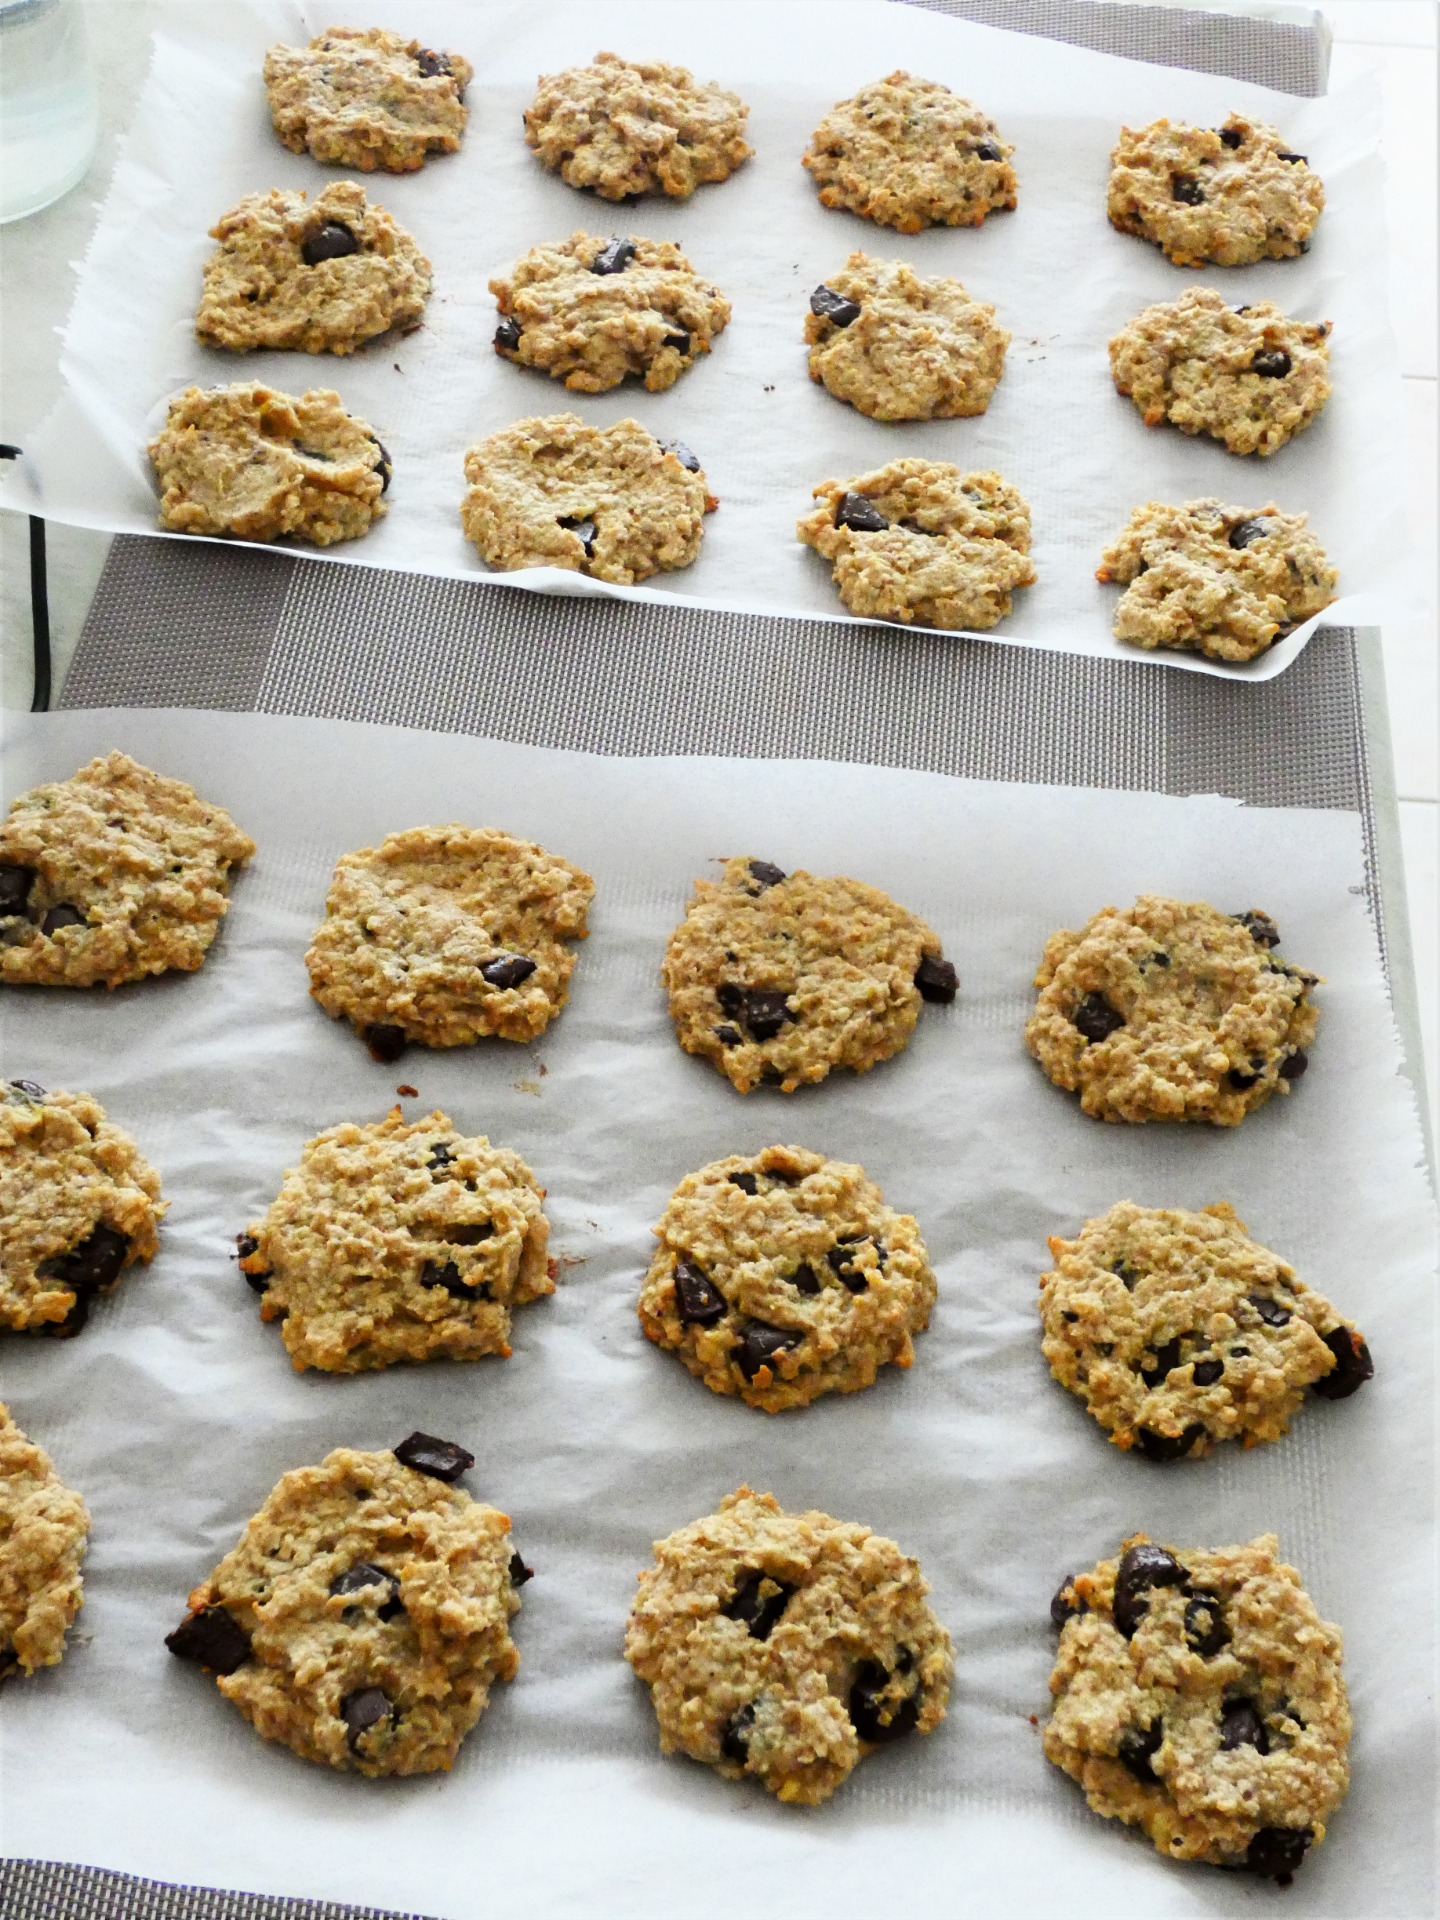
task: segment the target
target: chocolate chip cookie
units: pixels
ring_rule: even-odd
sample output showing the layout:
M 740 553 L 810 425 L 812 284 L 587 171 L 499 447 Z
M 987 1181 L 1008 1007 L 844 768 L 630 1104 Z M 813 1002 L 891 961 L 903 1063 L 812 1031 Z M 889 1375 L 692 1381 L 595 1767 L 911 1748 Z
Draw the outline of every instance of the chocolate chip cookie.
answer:
M 1161 1118 L 1234 1126 L 1278 1091 L 1286 1095 L 1305 1071 L 1319 1016 L 1308 996 L 1321 977 L 1280 959 L 1278 929 L 1263 911 L 1225 914 L 1206 904 L 1145 895 L 1129 910 L 1104 907 L 1079 931 L 1061 930 L 1050 937 L 1034 982 L 1040 997 L 1025 1030 L 1026 1046 L 1056 1086 L 1079 1093 L 1082 1110 L 1098 1119 L 1138 1123 Z
M 158 1224 L 168 1205 L 160 1199 L 160 1182 L 129 1135 L 107 1120 L 103 1109 L 90 1095 L 47 1091 L 32 1080 L 0 1082 L 0 1329 L 72 1337 L 84 1329 L 94 1298 L 115 1288 L 125 1267 L 152 1259 L 158 1247 Z
M 1320 1619 L 1294 1568 L 1279 1561 L 1273 1533 L 1238 1546 L 1210 1549 L 1166 1549 L 1137 1534 L 1124 1542 L 1121 1555 L 1062 1583 L 1050 1610 L 1062 1636 L 1049 1687 L 1056 1703 L 1043 1737 L 1045 1756 L 1079 1783 L 1096 1813 L 1140 1827 L 1165 1857 L 1243 1869 L 1287 1884 L 1348 1789 L 1347 1748 L 1351 1729 L 1339 1630 Z
M 381 29 L 360 30 L 336 27 L 301 47 L 275 44 L 265 53 L 264 78 L 275 130 L 283 145 L 298 153 L 308 151 L 317 161 L 369 171 L 409 172 L 421 167 L 429 153 L 457 151 L 468 119 L 463 97 L 474 69 L 459 53 L 434 50 Z
M 508 1627 L 520 1604 L 516 1589 L 533 1574 L 514 1549 L 508 1516 L 477 1501 L 455 1483 L 475 1457 L 457 1445 L 416 1432 L 391 1453 L 337 1448 L 321 1464 L 285 1473 L 232 1549 L 189 1597 L 189 1613 L 165 1643 L 176 1656 L 199 1664 L 264 1738 L 282 1743 L 306 1760 L 371 1777 L 449 1771 L 462 1741 L 482 1714 L 494 1681 L 513 1679 L 520 1660 Z
M 45 784 L 17 797 L 0 827 L 0 982 L 114 988 L 168 970 L 197 970 L 202 964 L 228 906 L 229 869 L 246 864 L 256 847 L 223 809 L 203 800 L 188 783 L 156 774 L 117 750 L 90 762 L 69 779 Z
M 796 524 L 797 537 L 831 563 L 833 578 L 845 607 L 861 618 L 947 629 L 987 630 L 1012 611 L 1014 590 L 1034 583 L 1036 573 L 1029 558 L 1030 512 L 1020 492 L 992 471 L 964 473 L 949 464 L 910 457 L 849 479 L 823 481 L 813 492 L 820 505 Z
M 940 938 L 925 923 L 873 886 L 845 877 L 822 878 L 800 870 L 788 875 L 769 862 L 737 856 L 726 861 L 720 881 L 698 880 L 684 920 L 671 935 L 661 970 L 677 1035 L 683 1049 L 709 1059 L 742 1094 L 767 1081 L 789 1093 L 841 1066 L 860 1073 L 904 1048 L 916 1024 L 922 1001 L 952 1002 L 959 984 L 954 967 L 942 957 Z
M 1268 258 L 1285 258 L 1303 254 L 1325 203 L 1323 184 L 1302 155 L 1290 150 L 1275 128 L 1232 114 L 1220 129 L 1173 125 L 1164 118 L 1140 130 L 1124 128 L 1112 154 L 1107 209 L 1112 226 L 1156 243 L 1175 264 L 1240 266 Z
M 23 1434 L 5 1405 L 0 1404 L 0 1684 L 18 1673 L 28 1675 L 62 1660 L 66 1634 L 83 1603 L 81 1571 L 90 1522 L 84 1500 L 61 1481 L 46 1453 Z
M 535 98 L 524 114 L 525 139 L 544 165 L 574 187 L 591 190 L 612 202 L 654 191 L 685 200 L 701 184 L 725 181 L 753 152 L 744 137 L 749 108 L 737 96 L 713 83 L 700 83 L 683 67 L 654 62 L 634 62 L 610 52 L 599 52 L 591 65 L 540 77 Z
M 711 345 L 730 319 L 730 305 L 717 288 L 699 278 L 678 246 L 641 237 L 608 238 L 578 230 L 565 241 L 533 247 L 505 274 L 488 282 L 502 315 L 493 339 L 496 352 L 515 363 L 543 371 L 575 391 L 597 393 L 611 389 L 630 377 L 640 378 L 651 393 L 668 389 Z
M 742 1487 L 711 1514 L 655 1543 L 656 1567 L 643 1571 L 626 1632 L 625 1657 L 650 1690 L 664 1752 L 682 1751 L 728 1778 L 753 1777 L 784 1803 L 814 1805 L 828 1798 L 863 1758 L 913 1732 L 930 1733 L 944 1717 L 954 1668 L 950 1637 L 929 1606 L 919 1565 L 890 1540 L 821 1512 L 784 1513 L 772 1496 Z

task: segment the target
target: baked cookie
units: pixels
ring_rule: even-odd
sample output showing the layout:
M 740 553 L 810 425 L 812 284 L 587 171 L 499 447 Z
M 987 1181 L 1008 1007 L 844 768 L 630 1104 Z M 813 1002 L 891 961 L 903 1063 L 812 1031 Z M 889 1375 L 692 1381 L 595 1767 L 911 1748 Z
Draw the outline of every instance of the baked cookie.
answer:
M 204 390 L 191 386 L 170 403 L 166 425 L 148 447 L 161 493 L 159 524 L 174 532 L 266 542 L 293 537 L 321 546 L 363 535 L 386 510 L 383 499 L 392 475 L 389 455 L 366 421 L 347 413 L 334 390 L 314 389 L 297 398 L 256 382 Z
M 492 1682 L 513 1679 L 520 1660 L 508 1624 L 520 1605 L 516 1591 L 532 1574 L 513 1547 L 508 1516 L 475 1500 L 454 1483 L 475 1459 L 466 1449 L 416 1432 L 391 1453 L 337 1448 L 320 1464 L 285 1473 L 234 1547 L 189 1597 L 189 1614 L 165 1640 L 172 1653 L 201 1665 L 264 1738 L 284 1744 L 306 1760 L 372 1777 L 446 1771 L 487 1703 Z
M 834 106 L 816 129 L 802 163 L 815 179 L 823 205 L 849 210 L 882 225 L 910 234 L 932 225 L 980 226 L 989 213 L 1017 205 L 1017 181 L 1010 159 L 1014 149 L 1002 140 L 993 122 L 976 107 L 937 84 L 897 71 Z
M 643 1571 L 626 1631 L 625 1658 L 650 1689 L 664 1753 L 680 1750 L 732 1780 L 751 1775 L 784 1803 L 814 1805 L 828 1798 L 864 1757 L 914 1731 L 927 1735 L 943 1720 L 954 1670 L 950 1637 L 924 1599 L 929 1590 L 917 1562 L 867 1527 L 814 1511 L 786 1514 L 771 1496 L 742 1487 L 711 1514 L 654 1543 L 656 1567 Z
M 1190 435 L 1205 433 L 1238 454 L 1270 455 L 1310 424 L 1330 397 L 1328 338 L 1332 325 L 1295 322 L 1268 301 L 1232 307 L 1212 288 L 1191 288 L 1176 301 L 1146 307 L 1108 345 L 1116 390 L 1132 400 L 1149 427 L 1168 420 Z
M 1203 903 L 1144 895 L 1128 910 L 1104 907 L 1080 931 L 1061 930 L 1050 937 L 1034 982 L 1040 996 L 1025 1029 L 1026 1046 L 1056 1087 L 1079 1093 L 1083 1112 L 1107 1121 L 1194 1120 L 1222 1126 L 1236 1125 L 1277 1091 L 1287 1094 L 1306 1069 L 1318 1015 L 1307 995 L 1320 976 L 1284 962 L 1275 951 L 1281 935 L 1269 917 L 1256 909 L 1231 916 Z
M 957 279 L 921 279 L 907 264 L 877 260 L 855 251 L 842 270 L 812 292 L 805 328 L 811 378 L 865 415 L 886 421 L 974 416 L 985 412 L 1003 370 L 1010 333 L 994 324 L 995 308 L 973 299 Z
M 704 515 L 718 506 L 696 455 L 681 442 L 659 440 L 629 417 L 607 427 L 590 426 L 571 413 L 522 420 L 470 448 L 464 461 L 468 489 L 460 506 L 463 531 L 489 566 L 501 571 L 541 566 L 558 567 L 626 585 L 690 565 L 700 552 Z
M 847 609 L 861 618 L 947 629 L 989 629 L 1012 611 L 1014 590 L 1034 583 L 1036 574 L 1029 557 L 1030 513 L 1020 493 L 993 471 L 964 473 L 947 463 L 908 457 L 850 479 L 825 481 L 813 490 L 820 505 L 796 524 L 797 537 L 831 563 L 834 582 Z
M 1323 186 L 1302 155 L 1289 151 L 1275 128 L 1231 114 L 1221 129 L 1174 125 L 1164 118 L 1138 131 L 1124 127 L 1111 157 L 1107 210 L 1112 226 L 1158 244 L 1175 264 L 1241 266 L 1265 259 L 1303 254 L 1325 203 Z
M 1277 1560 L 1273 1533 L 1233 1547 L 1183 1550 L 1160 1547 L 1138 1533 L 1124 1542 L 1121 1556 L 1063 1582 L 1050 1608 L 1062 1636 L 1050 1686 L 1056 1704 L 1043 1736 L 1045 1756 L 1079 1783 L 1096 1813 L 1140 1827 L 1168 1858 L 1246 1869 L 1287 1884 L 1347 1791 L 1350 1721 L 1339 1630 L 1321 1620 L 1293 1568 Z
M 62 1483 L 46 1453 L 30 1441 L 0 1403 L 0 1683 L 20 1672 L 27 1676 L 62 1659 L 67 1631 L 83 1603 L 81 1569 L 91 1519 L 82 1498 Z
M 431 267 L 409 234 L 381 207 L 370 204 L 360 184 L 342 180 L 326 186 L 311 203 L 303 191 L 272 190 L 247 196 L 210 230 L 220 247 L 206 263 L 195 332 L 205 344 L 235 352 L 285 350 L 344 355 L 387 330 L 410 331 L 419 325 L 432 284 Z
M 726 860 L 720 881 L 698 879 L 684 919 L 670 936 L 661 972 L 681 1047 L 710 1060 L 742 1094 L 767 1081 L 789 1093 L 842 1067 L 861 1073 L 904 1048 L 915 1026 L 923 999 L 948 1004 L 959 988 L 955 968 L 942 957 L 940 939 L 928 925 L 873 886 L 845 877 L 819 877 L 799 869 L 789 876 L 767 861 L 736 857 Z
M 636 376 L 654 393 L 669 388 L 711 345 L 730 319 L 730 304 L 714 286 L 700 279 L 676 244 L 642 238 L 607 238 L 577 230 L 566 241 L 537 246 L 518 260 L 508 274 L 489 281 L 502 318 L 493 338 L 496 352 L 515 363 L 542 371 L 576 391 L 598 394 Z
M 1164 648 L 1197 652 L 1231 664 L 1255 658 L 1335 600 L 1338 574 L 1302 515 L 1285 515 L 1273 502 L 1260 509 L 1228 506 L 1216 499 L 1201 499 L 1174 506 L 1152 501 L 1135 509 L 1124 532 L 1104 551 L 1096 579 L 1128 588 L 1117 605 L 1113 629 L 1118 639 L 1148 650 Z
M 90 1095 L 47 1091 L 29 1079 L 0 1083 L 0 1330 L 36 1331 L 67 1339 L 83 1330 L 96 1295 L 113 1290 L 126 1266 L 151 1260 L 158 1247 L 158 1224 L 168 1204 L 160 1200 L 160 1182 L 128 1134 L 106 1120 L 103 1108 Z
M 429 153 L 457 151 L 468 118 L 463 96 L 474 69 L 459 53 L 432 50 L 380 29 L 331 28 L 304 47 L 275 44 L 265 53 L 264 78 L 275 131 L 283 144 L 297 153 L 307 151 L 319 161 L 368 171 L 410 172 L 421 167 Z
M 154 773 L 119 751 L 91 761 L 66 780 L 47 783 L 17 797 L 0 827 L 0 982 L 86 987 L 102 983 L 110 988 L 154 974 L 200 968 L 228 907 L 229 869 L 248 863 L 256 847 L 222 808 L 206 802 L 187 783 Z
M 1077 1239 L 1049 1238 L 1056 1267 L 1039 1281 L 1044 1355 L 1056 1380 L 1080 1398 L 1116 1445 L 1160 1462 L 1201 1456 L 1226 1439 L 1239 1439 L 1246 1447 L 1280 1438 L 1310 1387 L 1327 1400 L 1350 1397 L 1374 1372 L 1365 1339 L 1322 1296 L 1303 1285 L 1289 1265 L 1250 1238 L 1243 1223 L 1224 1202 L 1198 1212 L 1146 1208 L 1125 1201 L 1084 1225 Z
M 649 1340 L 678 1353 L 685 1366 L 716 1393 L 736 1395 L 769 1413 L 807 1404 L 829 1391 L 850 1392 L 869 1386 L 886 1363 L 908 1368 L 914 1360 L 912 1336 L 927 1326 L 937 1287 L 915 1219 L 891 1210 L 862 1168 L 793 1147 L 776 1146 L 751 1157 L 733 1155 L 687 1176 L 674 1192 L 655 1232 L 659 1243 L 638 1299 L 639 1318 Z
M 749 108 L 737 96 L 711 83 L 699 83 L 683 66 L 633 62 L 609 52 L 599 52 L 592 65 L 541 77 L 534 100 L 524 115 L 525 139 L 544 165 L 574 187 L 591 190 L 611 202 L 656 191 L 681 200 L 689 197 L 698 185 L 725 181 L 753 152 L 744 137 Z
M 539 1036 L 564 1006 L 576 957 L 568 943 L 584 937 L 594 883 L 586 873 L 534 844 L 497 831 L 452 824 L 388 834 L 380 845 L 341 856 L 326 900 L 327 914 L 305 955 L 313 996 L 332 1018 L 348 1017 L 377 1059 L 393 1062 L 410 1042 L 448 1048 L 491 1035 L 527 1043 Z

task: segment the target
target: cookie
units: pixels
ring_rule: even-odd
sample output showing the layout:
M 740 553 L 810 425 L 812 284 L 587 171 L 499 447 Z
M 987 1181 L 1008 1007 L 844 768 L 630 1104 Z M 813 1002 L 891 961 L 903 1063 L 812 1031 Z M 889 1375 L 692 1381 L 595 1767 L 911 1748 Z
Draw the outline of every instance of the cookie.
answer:
M 508 1627 L 520 1604 L 516 1590 L 532 1574 L 512 1545 L 509 1518 L 453 1484 L 475 1459 L 464 1449 L 417 1432 L 390 1453 L 338 1448 L 317 1465 L 285 1473 L 232 1549 L 189 1597 L 189 1614 L 165 1640 L 173 1654 L 201 1665 L 263 1738 L 284 1744 L 307 1761 L 373 1777 L 447 1771 L 486 1705 L 493 1682 L 513 1679 L 520 1660 Z
M 29 1440 L 0 1403 L 0 1681 L 58 1664 L 64 1655 L 66 1634 L 83 1603 L 81 1569 L 91 1519 L 82 1498 L 62 1482 L 45 1452 Z M 5 1124 L 0 1106 L 0 1129 Z
M 1275 1535 L 1214 1550 L 1162 1548 L 1138 1533 L 1124 1542 L 1121 1555 L 1062 1583 L 1050 1609 L 1062 1636 L 1050 1686 L 1055 1708 L 1042 1736 L 1046 1756 L 1080 1785 L 1095 1812 L 1141 1828 L 1165 1857 L 1243 1869 L 1287 1884 L 1347 1791 L 1350 1720 L 1339 1630 L 1320 1619 L 1294 1568 L 1278 1561 Z
M 1374 1374 L 1364 1337 L 1319 1294 L 1306 1287 L 1288 1264 L 1250 1238 L 1244 1224 L 1224 1202 L 1199 1211 L 1148 1209 L 1124 1201 L 1085 1225 L 1074 1242 L 1052 1236 L 1048 1244 L 1057 1266 L 1039 1281 L 1044 1352 L 1054 1378 L 1082 1400 L 1116 1445 L 1159 1462 L 1199 1457 L 1229 1438 L 1248 1446 L 1280 1438 L 1310 1388 L 1326 1399 L 1347 1398 Z
M 950 1637 L 929 1606 L 919 1565 L 888 1538 L 817 1511 L 788 1515 L 771 1496 L 742 1487 L 711 1514 L 654 1543 L 656 1567 L 643 1571 L 626 1631 L 625 1658 L 650 1689 L 664 1752 L 682 1751 L 728 1778 L 753 1777 L 785 1803 L 815 1805 L 828 1798 L 863 1758 L 913 1732 L 931 1733 L 944 1717 L 954 1670 Z
M 1020 493 L 993 471 L 964 473 L 947 463 L 907 457 L 851 479 L 823 481 L 813 492 L 820 505 L 796 524 L 797 537 L 831 563 L 832 575 L 845 607 L 861 618 L 947 629 L 989 629 L 1012 611 L 1014 590 L 1034 583 L 1037 575 L 1029 558 L 1030 513 Z
M 362 536 L 386 510 L 383 499 L 392 475 L 389 455 L 366 421 L 346 412 L 334 390 L 314 389 L 297 398 L 256 382 L 206 389 L 190 387 L 170 403 L 166 425 L 148 447 L 161 493 L 159 524 L 173 532 L 265 542 L 294 537 L 319 546 Z
M 0 982 L 84 987 L 102 983 L 111 988 L 170 970 L 194 971 L 202 965 L 229 905 L 227 891 L 230 868 L 248 863 L 256 847 L 224 810 L 203 800 L 188 783 L 156 774 L 117 750 L 90 762 L 66 780 L 44 784 L 16 798 L 0 828 Z
M 536 845 L 495 830 L 452 824 L 391 833 L 379 845 L 341 856 L 326 901 L 327 913 L 305 956 L 313 996 L 332 1018 L 348 1018 L 379 1060 L 395 1060 L 410 1042 L 435 1047 L 466 1045 L 491 1035 L 524 1043 L 539 1036 L 564 1006 L 576 957 L 568 943 L 584 937 L 594 882 L 579 869 Z
M 1150 651 L 1161 648 L 1197 652 L 1228 664 L 1252 660 L 1334 601 L 1338 574 L 1302 515 L 1286 515 L 1272 502 L 1261 508 L 1230 507 L 1213 497 L 1174 506 L 1152 501 L 1135 509 L 1124 532 L 1104 551 L 1096 579 L 1128 588 L 1116 607 L 1113 630 L 1120 640 Z
M 542 566 L 559 567 L 625 585 L 691 565 L 701 549 L 704 516 L 718 505 L 696 455 L 680 442 L 658 440 L 630 417 L 607 427 L 590 426 L 571 413 L 522 420 L 470 448 L 464 461 L 468 488 L 461 505 L 462 529 L 488 565 L 500 571 Z
M 1010 161 L 1013 151 L 985 113 L 940 85 L 897 71 L 834 106 L 816 129 L 802 163 L 814 178 L 823 205 L 853 212 L 882 225 L 910 234 L 932 225 L 980 226 L 990 212 L 1017 206 L 1017 180 Z
M 768 1412 L 806 1405 L 826 1392 L 868 1388 L 886 1363 L 908 1369 L 914 1358 L 912 1335 L 927 1326 L 937 1287 L 915 1219 L 892 1210 L 862 1168 L 793 1147 L 776 1146 L 752 1157 L 733 1155 L 687 1176 L 673 1193 L 655 1233 L 659 1242 L 640 1294 L 638 1313 L 648 1339 L 677 1353 L 689 1371 L 717 1393 L 735 1395 Z
M 457 151 L 468 119 L 463 97 L 474 69 L 459 53 L 432 50 L 381 29 L 360 30 L 334 27 L 301 48 L 277 43 L 269 48 L 264 59 L 264 80 L 276 134 L 286 147 L 298 153 L 308 151 L 317 161 L 368 171 L 410 172 L 421 167 L 429 153 Z
M 286 350 L 343 355 L 387 331 L 410 331 L 420 324 L 432 283 L 430 264 L 407 232 L 354 181 L 328 184 L 311 203 L 303 191 L 273 190 L 246 196 L 209 231 L 220 247 L 206 263 L 195 331 L 204 344 L 231 351 Z
M 932 928 L 876 888 L 846 877 L 819 877 L 799 869 L 788 876 L 768 861 L 736 857 L 726 860 L 720 881 L 698 879 L 684 919 L 670 936 L 661 972 L 681 1047 L 710 1060 L 742 1094 L 764 1081 L 790 1092 L 841 1067 L 861 1073 L 904 1048 L 915 1026 L 923 1000 L 952 1002 L 959 982 Z
M 1319 1016 L 1308 995 L 1321 976 L 1284 962 L 1275 951 L 1281 937 L 1273 922 L 1257 909 L 1230 916 L 1202 903 L 1145 895 L 1129 910 L 1104 907 L 1080 931 L 1061 930 L 1050 937 L 1034 983 L 1041 993 L 1025 1031 L 1026 1046 L 1056 1087 L 1079 1093 L 1082 1111 L 1098 1119 L 1139 1123 L 1159 1118 L 1235 1126 L 1278 1091 L 1287 1094 L 1305 1071 Z
M 1107 210 L 1112 226 L 1158 244 L 1174 264 L 1237 266 L 1303 254 L 1325 204 L 1324 187 L 1303 156 L 1288 149 L 1275 128 L 1231 114 L 1221 129 L 1173 125 L 1164 118 L 1138 131 L 1124 127 L 1111 157 Z
M 114 1289 L 126 1267 L 151 1260 L 158 1248 L 158 1224 L 168 1205 L 160 1199 L 160 1182 L 128 1134 L 106 1119 L 104 1109 L 90 1095 L 47 1091 L 29 1079 L 0 1083 L 0 1330 L 40 1332 L 67 1339 L 81 1332 L 95 1298 Z
M 723 182 L 754 152 L 744 138 L 749 109 L 737 96 L 712 83 L 700 83 L 683 67 L 652 62 L 632 62 L 610 52 L 599 52 L 592 65 L 541 77 L 534 100 L 524 113 L 525 139 L 544 165 L 574 187 L 591 190 L 611 202 L 654 191 L 685 200 L 700 184 Z
M 881 261 L 854 251 L 841 271 L 813 291 L 805 324 L 811 378 L 867 416 L 887 421 L 971 416 L 984 413 L 1002 373 L 1010 334 L 994 324 L 995 309 L 972 298 L 957 279 L 922 279 L 905 263 Z
M 497 353 L 516 364 L 541 370 L 578 392 L 602 393 L 635 376 L 653 393 L 669 388 L 711 345 L 730 319 L 730 305 L 717 288 L 699 278 L 677 245 L 642 238 L 609 238 L 577 230 L 566 241 L 533 247 L 505 274 L 488 282 L 502 317 L 493 339 Z

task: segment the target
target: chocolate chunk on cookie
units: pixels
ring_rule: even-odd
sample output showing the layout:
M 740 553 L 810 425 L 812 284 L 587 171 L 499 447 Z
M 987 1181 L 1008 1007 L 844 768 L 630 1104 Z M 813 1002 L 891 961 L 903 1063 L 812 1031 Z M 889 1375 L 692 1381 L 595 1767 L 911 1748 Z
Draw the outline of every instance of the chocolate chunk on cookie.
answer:
M 1123 129 L 1111 157 L 1107 210 L 1112 226 L 1154 242 L 1179 266 L 1244 265 L 1268 258 L 1288 258 L 1304 252 L 1325 203 L 1323 185 L 1302 156 L 1289 151 L 1275 128 L 1232 114 L 1221 129 L 1174 125 L 1164 118 L 1140 130 Z
M 367 171 L 409 172 L 421 167 L 430 153 L 457 151 L 468 119 L 463 96 L 474 71 L 469 62 L 453 50 L 438 51 L 381 29 L 332 28 L 303 47 L 273 44 L 264 60 L 264 79 L 276 135 L 286 147 L 326 163 Z
M 0 1683 L 17 1674 L 29 1675 L 63 1659 L 66 1635 L 83 1602 L 81 1570 L 90 1522 L 84 1500 L 62 1482 L 47 1454 L 27 1437 L 0 1403 Z M 0 1108 L 0 1133 L 5 1124 Z

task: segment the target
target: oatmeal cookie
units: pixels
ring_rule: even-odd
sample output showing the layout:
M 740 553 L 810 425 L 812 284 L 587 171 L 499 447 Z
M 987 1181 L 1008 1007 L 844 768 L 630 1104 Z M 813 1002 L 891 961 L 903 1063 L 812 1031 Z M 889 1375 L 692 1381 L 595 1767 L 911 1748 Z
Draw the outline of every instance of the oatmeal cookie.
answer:
M 1138 131 L 1124 127 L 1111 157 L 1107 210 L 1112 226 L 1156 243 L 1175 264 L 1240 266 L 1268 258 L 1285 258 L 1303 254 L 1325 203 L 1324 188 L 1304 156 L 1289 150 L 1275 128 L 1232 114 L 1220 129 L 1173 125 L 1164 118 Z
M 273 44 L 264 56 L 264 79 L 276 135 L 286 147 L 324 162 L 369 171 L 411 172 L 421 167 L 429 153 L 457 151 L 468 119 L 463 97 L 474 69 L 459 53 L 432 50 L 381 29 L 361 30 L 333 27 L 303 47 Z
M 813 291 L 805 324 L 811 378 L 867 416 L 887 421 L 971 416 L 984 413 L 1002 373 L 1010 334 L 995 324 L 995 309 L 972 298 L 957 279 L 921 279 L 907 264 L 876 260 L 858 251 L 851 254 L 843 269 Z
M 83 1604 L 81 1571 L 90 1521 L 83 1499 L 62 1482 L 45 1452 L 26 1437 L 4 1405 L 0 1403 L 0 1681 L 61 1662 L 67 1632 Z
M 1095 1812 L 1140 1827 L 1166 1857 L 1240 1868 L 1287 1883 L 1344 1795 L 1348 1784 L 1347 1746 L 1351 1729 L 1339 1630 L 1320 1619 L 1294 1568 L 1278 1561 L 1275 1535 L 1215 1550 L 1164 1548 L 1137 1534 L 1124 1542 L 1121 1555 L 1062 1583 L 1050 1609 L 1062 1636 L 1050 1686 L 1055 1708 L 1043 1734 L 1045 1755 L 1080 1785 Z
M 728 1778 L 753 1777 L 784 1803 L 814 1805 L 828 1798 L 864 1757 L 914 1731 L 928 1735 L 944 1717 L 954 1670 L 950 1637 L 929 1606 L 919 1565 L 890 1540 L 818 1511 L 785 1514 L 772 1496 L 741 1487 L 710 1514 L 654 1544 L 656 1567 L 643 1571 L 626 1632 L 625 1657 L 650 1690 L 664 1752 L 682 1751 Z

